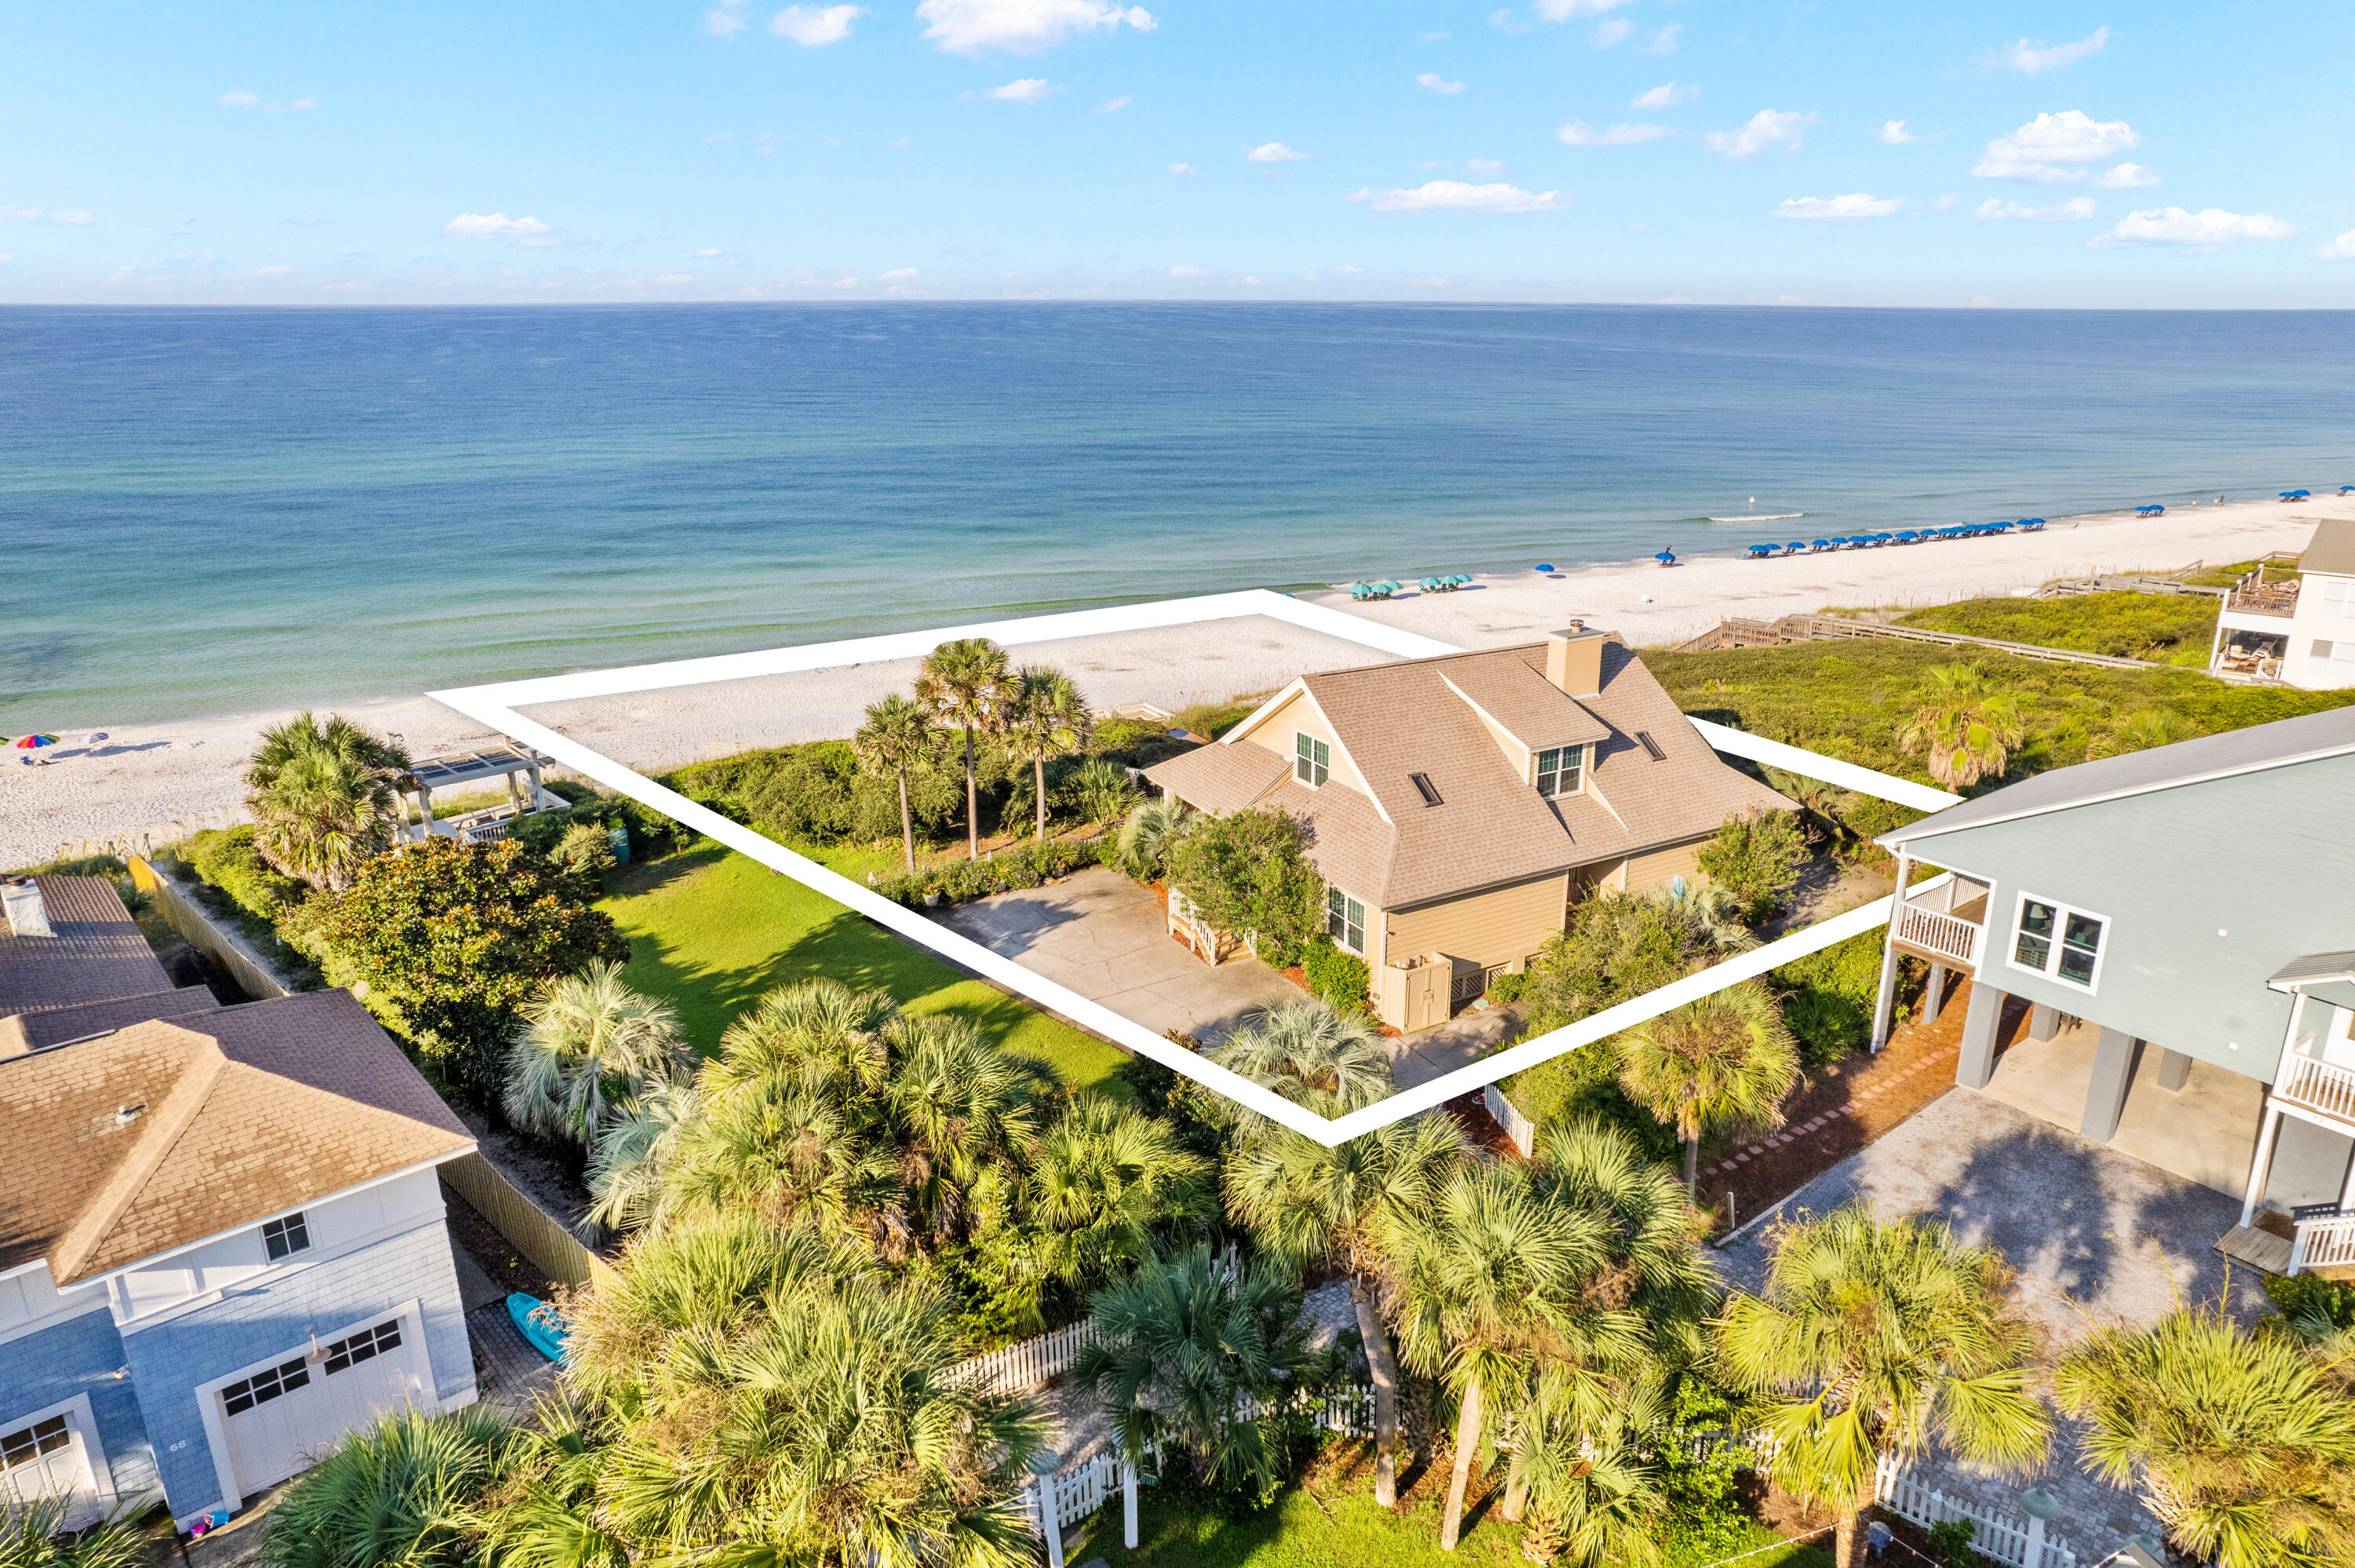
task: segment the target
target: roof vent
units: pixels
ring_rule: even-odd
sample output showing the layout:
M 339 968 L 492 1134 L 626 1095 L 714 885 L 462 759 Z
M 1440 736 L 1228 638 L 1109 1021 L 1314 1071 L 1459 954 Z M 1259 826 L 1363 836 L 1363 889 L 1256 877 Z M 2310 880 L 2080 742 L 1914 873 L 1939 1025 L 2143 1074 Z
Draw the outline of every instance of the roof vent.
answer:
M 1443 799 L 1426 772 L 1410 773 L 1410 779 L 1421 796 L 1426 807 L 1436 807 L 1443 803 Z
M 55 934 L 48 920 L 39 888 L 31 878 L 12 878 L 0 885 L 0 906 L 4 904 L 10 931 L 18 938 L 53 938 Z
M 1666 760 L 1666 753 L 1648 731 L 1637 730 L 1635 734 L 1635 737 L 1654 762 Z
M 114 1123 L 118 1128 L 127 1125 L 134 1120 L 148 1108 L 144 1101 L 134 1104 L 126 1104 L 119 1107 L 114 1118 Z

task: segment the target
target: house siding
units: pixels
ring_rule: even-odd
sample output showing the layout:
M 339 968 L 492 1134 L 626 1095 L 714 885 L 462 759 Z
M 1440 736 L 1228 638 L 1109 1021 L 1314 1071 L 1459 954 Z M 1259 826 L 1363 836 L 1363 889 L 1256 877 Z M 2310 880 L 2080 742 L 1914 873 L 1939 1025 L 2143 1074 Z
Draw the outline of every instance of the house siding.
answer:
M 2355 758 L 2344 756 L 1919 838 L 1909 847 L 1922 859 L 1992 884 L 1982 977 L 1990 985 L 2245 1075 L 2271 1083 L 2276 1075 L 2290 999 L 2265 987 L 2266 978 L 2299 954 L 2344 949 L 2355 929 L 2355 834 L 2349 826 L 2355 792 Z M 2110 919 L 2095 992 L 2009 966 L 2014 912 L 2022 891 L 2082 907 Z
M 125 1345 L 102 1301 L 99 1308 L 12 1341 L 0 1351 L 0 1430 L 11 1429 L 16 1418 L 87 1393 L 111 1480 L 119 1499 L 125 1502 L 151 1492 L 157 1484 L 157 1468 L 135 1381 L 116 1376 L 126 1366 Z
M 1312 698 L 1304 692 L 1296 694 L 1258 724 L 1242 739 L 1242 743 L 1258 746 L 1284 758 L 1288 765 L 1295 757 L 1295 732 L 1305 732 L 1329 744 L 1332 750 L 1327 783 L 1319 789 L 1342 784 L 1370 799 L 1371 791 Z
M 1385 957 L 1399 959 L 1420 953 L 1442 953 L 1488 967 L 1502 964 L 1518 966 L 1563 927 L 1568 898 L 1568 875 L 1556 874 L 1462 898 L 1386 914 Z
M 1623 885 L 1630 891 L 1642 891 L 1668 885 L 1680 875 L 1691 883 L 1701 879 L 1697 859 L 1699 850 L 1711 840 L 1709 834 L 1684 842 L 1628 858 Z
M 473 1387 L 475 1379 L 446 1225 L 438 1218 L 400 1234 L 272 1279 L 127 1335 L 123 1340 L 173 1514 L 182 1520 L 220 1501 L 233 1507 L 240 1499 L 220 1499 L 218 1478 L 197 1389 L 259 1361 L 416 1300 L 420 1305 L 437 1399 L 447 1401 Z

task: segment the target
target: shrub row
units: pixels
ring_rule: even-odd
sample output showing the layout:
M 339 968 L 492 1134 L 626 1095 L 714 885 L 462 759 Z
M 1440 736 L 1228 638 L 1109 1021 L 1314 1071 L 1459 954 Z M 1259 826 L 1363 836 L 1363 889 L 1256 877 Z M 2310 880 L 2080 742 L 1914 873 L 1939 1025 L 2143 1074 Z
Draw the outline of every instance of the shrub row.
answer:
M 180 853 L 202 881 L 220 890 L 239 907 L 261 921 L 272 924 L 304 898 L 306 891 L 303 885 L 276 872 L 263 860 L 255 845 L 255 829 L 248 824 L 229 829 L 201 831 L 189 837 Z
M 1115 840 L 1110 835 L 1089 841 L 1050 840 L 996 853 L 978 860 L 955 860 L 877 879 L 875 888 L 879 894 L 909 907 L 924 907 L 926 893 L 937 893 L 943 903 L 962 902 L 1006 891 L 1031 888 L 1087 865 L 1112 863 Z

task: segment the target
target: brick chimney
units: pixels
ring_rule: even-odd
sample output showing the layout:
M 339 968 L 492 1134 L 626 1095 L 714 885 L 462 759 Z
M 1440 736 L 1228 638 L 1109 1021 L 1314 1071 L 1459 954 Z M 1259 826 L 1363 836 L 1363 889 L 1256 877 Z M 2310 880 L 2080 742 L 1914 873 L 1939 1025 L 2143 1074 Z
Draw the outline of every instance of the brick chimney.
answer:
M 1582 621 L 1573 621 L 1568 630 L 1547 634 L 1545 673 L 1548 681 L 1573 698 L 1597 695 L 1602 683 L 1602 651 L 1605 633 L 1586 628 Z

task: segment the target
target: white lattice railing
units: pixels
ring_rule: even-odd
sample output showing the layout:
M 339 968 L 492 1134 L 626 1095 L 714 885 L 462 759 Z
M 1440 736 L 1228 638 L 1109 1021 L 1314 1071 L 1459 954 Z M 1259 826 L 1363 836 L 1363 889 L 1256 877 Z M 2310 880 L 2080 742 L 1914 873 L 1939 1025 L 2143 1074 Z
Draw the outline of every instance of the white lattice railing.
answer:
M 2299 1222 L 2296 1227 L 2288 1274 L 2294 1276 L 2307 1268 L 2355 1265 L 2355 1213 Z
M 1025 1393 L 1039 1388 L 1069 1369 L 1081 1349 L 1093 1338 L 1092 1327 L 1085 1319 L 1060 1330 L 971 1358 L 955 1368 L 951 1375 L 957 1381 L 977 1383 L 986 1392 L 1001 1394 Z
M 1899 906 L 1896 939 L 1959 964 L 1975 966 L 1980 927 L 1977 923 L 1945 913 L 1908 905 Z
M 2076 1555 L 2062 1538 L 2048 1534 L 2042 1520 L 2022 1520 L 2000 1513 L 1979 1500 L 1950 1496 L 1914 1478 L 1899 1460 L 1884 1456 L 1877 1469 L 1878 1500 L 1882 1507 L 1924 1528 L 1949 1520 L 1968 1520 L 1976 1526 L 1972 1548 L 1983 1556 L 2013 1568 L 2075 1568 Z
M 2283 1072 L 2274 1092 L 2284 1101 L 2343 1121 L 2355 1123 L 2355 1071 L 2295 1050 L 2283 1057 Z

